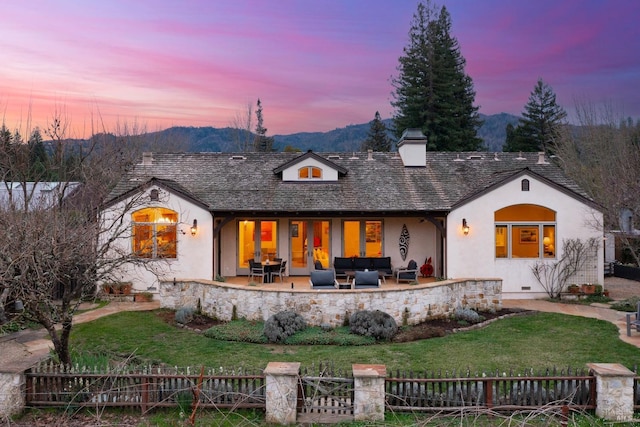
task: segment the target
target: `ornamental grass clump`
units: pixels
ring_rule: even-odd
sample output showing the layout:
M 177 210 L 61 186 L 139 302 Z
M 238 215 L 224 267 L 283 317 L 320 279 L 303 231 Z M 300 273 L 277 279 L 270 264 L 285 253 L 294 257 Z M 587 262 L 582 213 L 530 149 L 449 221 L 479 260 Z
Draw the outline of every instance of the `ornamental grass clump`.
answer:
M 180 308 L 176 311 L 175 316 L 175 320 L 178 324 L 185 325 L 189 323 L 193 320 L 195 310 L 192 306 L 188 306 Z
M 304 330 L 307 326 L 306 322 L 302 316 L 292 311 L 288 310 L 280 312 L 269 317 L 265 323 L 264 326 L 263 332 L 269 342 L 276 343 L 282 343 L 289 337 L 300 331 Z
M 367 310 L 354 313 L 349 319 L 350 331 L 355 334 L 372 337 L 378 340 L 391 340 L 398 330 L 398 327 L 394 319 L 388 314 L 379 310 L 371 311 L 365 311 Z
M 454 311 L 454 317 L 457 321 L 461 323 L 472 324 L 476 324 L 481 322 L 485 320 L 485 318 L 472 309 L 459 307 Z

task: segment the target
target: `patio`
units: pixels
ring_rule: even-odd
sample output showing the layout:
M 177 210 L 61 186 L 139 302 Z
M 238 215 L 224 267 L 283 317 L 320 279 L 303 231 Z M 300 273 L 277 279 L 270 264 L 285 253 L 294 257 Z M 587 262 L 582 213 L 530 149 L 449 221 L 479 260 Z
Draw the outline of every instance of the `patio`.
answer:
M 264 288 L 270 290 L 311 289 L 309 281 L 309 276 L 286 276 L 283 283 L 277 277 L 273 283 L 261 283 L 258 281 L 254 281 L 255 285 L 251 288 Z M 381 290 L 388 290 L 409 289 L 418 286 L 407 282 L 396 283 L 395 277 L 388 277 L 386 282 L 382 282 Z M 248 285 L 251 281 L 248 276 L 236 276 L 234 277 L 226 277 L 224 283 L 239 285 Z M 418 276 L 418 285 L 436 282 L 436 277 L 425 277 Z M 339 278 L 338 282 L 343 283 Z

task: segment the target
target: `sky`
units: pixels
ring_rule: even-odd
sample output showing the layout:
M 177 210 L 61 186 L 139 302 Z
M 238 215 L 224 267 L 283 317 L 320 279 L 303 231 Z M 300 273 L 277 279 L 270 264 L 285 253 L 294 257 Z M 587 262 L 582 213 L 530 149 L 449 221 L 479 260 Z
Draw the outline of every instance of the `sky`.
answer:
M 383 118 L 393 117 L 391 78 L 398 75 L 398 60 L 409 41 L 408 34 L 417 0 L 136 0 L 33 0 L 3 2 L 0 25 L 0 113 L 4 124 L 23 133 L 36 126 L 46 128 L 55 116 L 62 116 L 68 137 L 86 137 L 97 131 L 121 132 L 126 128 L 153 131 L 175 126 L 212 126 L 220 129 L 246 120 L 247 110 L 261 100 L 267 135 L 323 131 L 371 121 L 378 110 Z M 448 9 L 452 20 L 451 35 L 457 38 L 476 92 L 475 103 L 483 114 L 509 113 L 520 115 L 539 77 L 551 86 L 571 119 L 576 104 L 611 105 L 619 115 L 640 118 L 640 0 L 442 0 L 433 2 Z

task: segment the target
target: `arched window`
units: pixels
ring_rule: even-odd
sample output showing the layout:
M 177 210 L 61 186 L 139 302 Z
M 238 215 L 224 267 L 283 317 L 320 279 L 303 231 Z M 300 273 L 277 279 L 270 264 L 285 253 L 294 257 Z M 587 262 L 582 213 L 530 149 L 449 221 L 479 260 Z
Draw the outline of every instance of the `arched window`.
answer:
M 164 208 L 146 208 L 137 211 L 132 214 L 132 249 L 135 255 L 142 258 L 177 258 L 177 228 L 178 216 L 177 212 Z
M 298 178 L 301 179 L 322 179 L 322 169 L 312 166 L 306 166 L 298 169 Z
M 522 179 L 521 182 L 521 191 L 529 191 L 530 187 L 530 183 L 528 179 Z
M 556 258 L 556 237 L 555 228 L 556 212 L 543 206 L 528 204 L 520 204 L 506 207 L 495 212 L 495 252 L 496 258 Z

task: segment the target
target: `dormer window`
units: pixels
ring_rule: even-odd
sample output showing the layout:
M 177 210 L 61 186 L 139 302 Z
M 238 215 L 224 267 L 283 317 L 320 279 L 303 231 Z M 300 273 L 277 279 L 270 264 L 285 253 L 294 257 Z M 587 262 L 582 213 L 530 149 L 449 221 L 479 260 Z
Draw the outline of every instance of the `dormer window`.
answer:
M 322 179 L 322 169 L 312 166 L 306 166 L 298 169 L 298 178 L 301 179 L 318 179 L 318 180 Z

